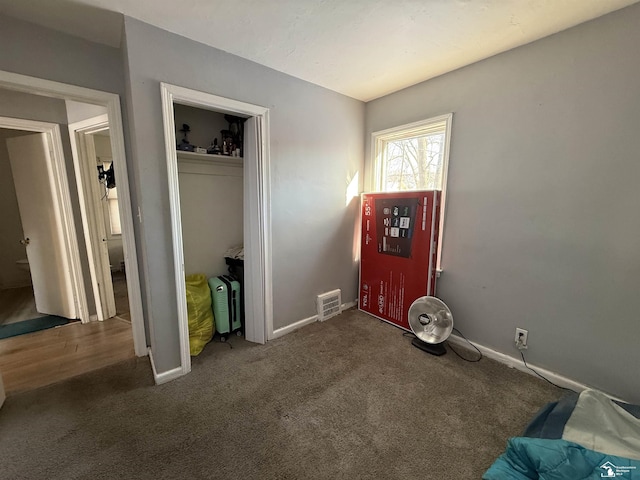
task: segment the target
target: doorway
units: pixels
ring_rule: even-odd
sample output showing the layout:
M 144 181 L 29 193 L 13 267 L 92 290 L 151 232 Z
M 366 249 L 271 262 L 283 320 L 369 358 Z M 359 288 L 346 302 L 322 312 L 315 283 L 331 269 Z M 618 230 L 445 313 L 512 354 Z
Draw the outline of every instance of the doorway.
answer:
M 269 110 L 264 107 L 249 104 L 173 85 L 162 83 L 161 87 L 172 226 L 174 266 L 181 352 L 181 368 L 177 375 L 185 375 L 191 368 L 185 278 L 185 264 L 177 154 L 177 148 L 174 105 L 183 105 L 247 118 L 244 127 L 243 205 L 244 283 L 245 338 L 250 342 L 264 343 L 273 336 L 271 265 L 271 239 L 269 173 Z
M 116 316 L 130 322 L 130 313 L 126 275 L 126 266 L 122 234 L 123 230 L 119 207 L 119 190 L 115 177 L 115 170 L 108 116 L 104 114 L 69 124 L 69 130 L 78 190 L 84 237 L 89 261 L 91 284 L 96 307 L 96 318 L 101 321 Z M 83 109 L 83 105 L 73 102 L 72 107 Z
M 140 283 L 133 225 L 133 216 L 129 193 L 129 182 L 125 157 L 120 99 L 118 95 L 7 72 L 0 71 L 0 88 L 69 101 L 80 102 L 105 108 L 109 123 L 110 142 L 112 149 L 112 160 L 115 167 L 115 180 L 119 187 L 118 208 L 122 226 L 122 246 L 127 272 L 126 290 L 130 307 L 130 329 L 132 333 L 135 352 L 136 356 L 144 356 L 148 354 L 141 300 Z M 84 298 L 86 302 L 86 295 L 76 295 L 81 306 L 79 318 L 89 321 L 86 305 L 82 305 Z M 72 228 L 72 221 L 64 221 L 60 223 L 66 228 Z M 78 253 L 72 251 L 70 256 L 72 265 Z M 71 215 L 70 211 L 61 210 L 64 215 Z M 78 245 L 70 242 L 72 250 Z M 83 287 L 76 285 L 76 291 Z M 77 238 L 70 234 L 68 238 Z M 80 275 L 72 275 L 77 279 Z
M 18 287 L 13 296 L 4 295 L 4 319 L 3 336 L 11 336 L 21 332 L 37 331 L 77 319 L 88 319 L 88 310 L 76 237 L 59 126 L 55 124 L 4 117 L 0 117 L 0 126 L 3 138 L 2 151 L 3 186 L 2 205 L 4 213 L 3 243 L 7 243 L 2 253 L 2 287 Z M 23 312 L 11 311 L 8 301 Z
M 35 301 L 29 265 L 26 255 L 25 237 L 19 210 L 6 142 L 7 139 L 31 134 L 32 132 L 22 130 L 0 129 L 0 193 L 0 214 L 3 223 L 0 256 L 0 327 L 10 325 L 37 318 L 41 315 L 36 310 Z
M 66 249 L 57 229 L 47 228 L 43 221 L 54 209 L 55 199 L 50 187 L 51 174 L 48 170 L 52 148 L 45 134 L 36 132 L 48 126 L 40 123 L 18 122 L 23 124 L 24 130 L 12 128 L 0 128 L 0 208 L 3 226 L 2 247 L 0 254 L 0 339 L 62 325 L 75 320 L 79 310 L 69 295 L 70 281 L 59 282 L 50 289 L 48 284 L 57 272 L 58 263 L 66 260 Z M 17 127 L 15 119 L 0 119 L 0 127 L 10 125 Z

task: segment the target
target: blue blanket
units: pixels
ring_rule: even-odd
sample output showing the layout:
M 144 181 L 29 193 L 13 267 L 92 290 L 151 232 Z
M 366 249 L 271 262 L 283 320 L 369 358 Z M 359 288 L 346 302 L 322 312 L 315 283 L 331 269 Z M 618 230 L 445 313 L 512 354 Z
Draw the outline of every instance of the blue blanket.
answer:
M 612 478 L 640 480 L 640 407 L 614 401 L 598 391 L 585 390 L 579 396 L 574 394 L 543 408 L 525 430 L 524 436 L 510 439 L 505 453 L 501 455 L 483 476 L 483 480 L 574 480 Z
M 502 455 L 498 459 L 484 475 L 482 480 L 580 480 L 610 478 L 616 478 L 628 480 L 635 479 L 640 479 L 640 461 L 600 453 L 583 447 L 578 444 L 561 440 L 516 437 L 509 440 L 506 452 Z

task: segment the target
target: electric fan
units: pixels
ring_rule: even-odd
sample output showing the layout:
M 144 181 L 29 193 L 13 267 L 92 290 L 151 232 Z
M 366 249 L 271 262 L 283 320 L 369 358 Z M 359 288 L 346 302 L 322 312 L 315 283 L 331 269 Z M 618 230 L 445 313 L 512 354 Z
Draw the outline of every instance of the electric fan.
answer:
M 446 350 L 443 343 L 450 335 L 453 329 L 453 316 L 446 304 L 436 297 L 430 296 L 424 296 L 415 300 L 410 307 L 408 316 L 411 329 L 416 337 L 412 340 L 412 345 L 424 351 L 437 356 L 445 354 Z

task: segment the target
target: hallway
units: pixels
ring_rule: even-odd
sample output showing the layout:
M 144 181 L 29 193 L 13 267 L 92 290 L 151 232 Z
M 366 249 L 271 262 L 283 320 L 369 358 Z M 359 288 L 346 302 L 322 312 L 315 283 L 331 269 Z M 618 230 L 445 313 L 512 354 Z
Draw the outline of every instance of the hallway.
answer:
M 74 323 L 50 329 L 0 340 L 0 370 L 7 395 L 19 392 L 31 390 L 135 357 L 133 346 L 131 323 L 115 317 L 103 322 L 92 322 L 88 324 Z

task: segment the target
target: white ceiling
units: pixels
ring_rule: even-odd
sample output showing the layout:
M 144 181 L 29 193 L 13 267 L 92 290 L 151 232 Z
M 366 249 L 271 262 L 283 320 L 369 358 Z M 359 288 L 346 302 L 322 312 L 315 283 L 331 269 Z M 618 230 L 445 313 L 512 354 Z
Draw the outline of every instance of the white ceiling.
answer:
M 632 4 L 640 0 L 176 0 L 0 0 L 0 13 L 15 17 L 113 46 L 119 46 L 121 33 L 121 13 L 355 98 L 366 101 L 373 99 L 557 32 Z

